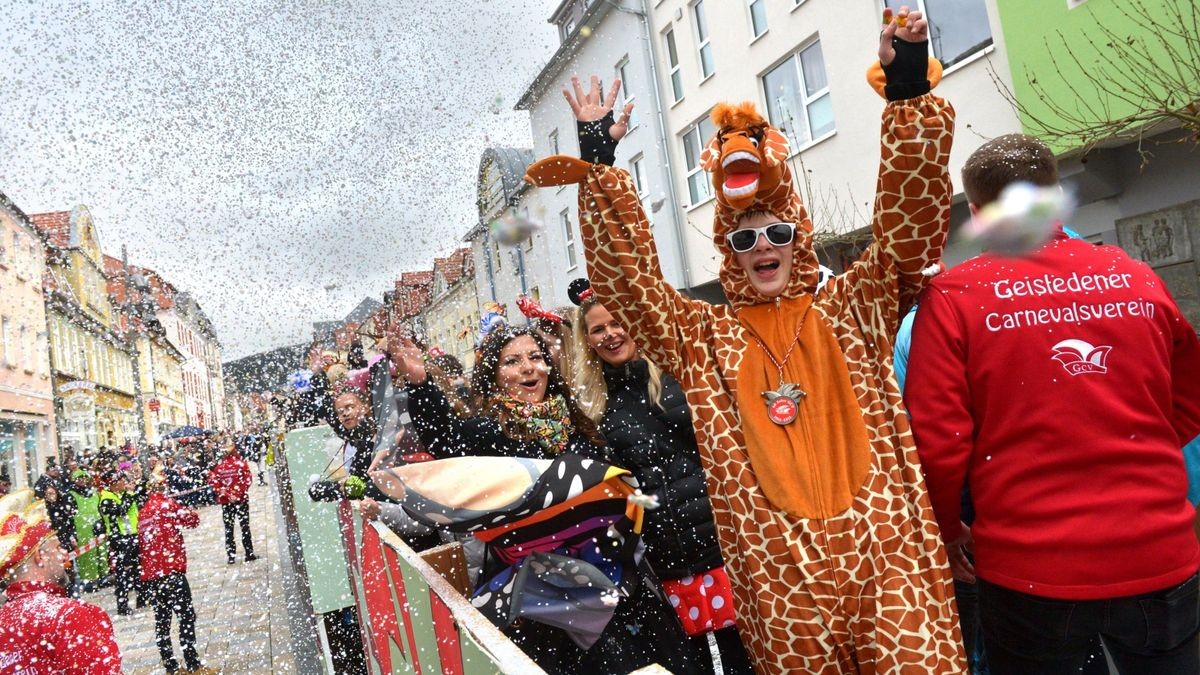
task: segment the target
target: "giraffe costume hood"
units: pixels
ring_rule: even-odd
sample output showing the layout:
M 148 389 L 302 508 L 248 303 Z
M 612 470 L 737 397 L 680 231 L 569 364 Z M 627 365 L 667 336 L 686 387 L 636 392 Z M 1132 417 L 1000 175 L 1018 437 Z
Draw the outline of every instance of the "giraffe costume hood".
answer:
M 885 106 L 881 128 L 881 155 L 872 228 L 874 241 L 856 263 L 815 292 L 818 265 L 811 249 L 812 227 L 787 170 L 787 141 L 748 105 L 717 107 L 718 131 L 702 156 L 718 192 L 714 240 L 725 257 L 720 279 L 733 306 L 712 305 L 686 297 L 663 281 L 651 228 L 629 174 L 620 168 L 563 156 L 549 157 L 530 166 L 526 179 L 539 186 L 578 183 L 581 230 L 592 288 L 650 358 L 677 378 L 687 393 L 720 543 L 735 600 L 739 631 L 759 673 L 826 673 L 961 672 L 965 669 L 949 572 L 892 369 L 892 342 L 902 314 L 927 281 L 921 271 L 940 257 L 948 226 L 951 189 L 947 168 L 955 113 L 926 89 Z M 724 235 L 735 228 L 738 215 L 762 209 L 796 225 L 792 276 L 781 298 L 760 297 L 734 260 Z M 768 417 L 764 393 L 787 383 L 804 390 L 794 422 L 779 425 Z
M 798 193 L 794 189 L 788 160 L 789 149 L 786 137 L 762 118 L 750 101 L 735 105 L 721 103 L 714 107 L 711 118 L 717 132 L 701 152 L 700 167 L 711 173 L 717 207 L 713 230 L 713 242 L 723 257 L 719 276 L 725 295 L 735 308 L 772 301 L 761 296 L 748 281 L 746 272 L 737 263 L 725 235 L 737 229 L 738 216 L 753 211 L 768 211 L 783 221 L 795 224 L 792 276 L 782 295 L 790 299 L 813 293 L 817 285 L 819 262 L 812 248 L 812 223 Z

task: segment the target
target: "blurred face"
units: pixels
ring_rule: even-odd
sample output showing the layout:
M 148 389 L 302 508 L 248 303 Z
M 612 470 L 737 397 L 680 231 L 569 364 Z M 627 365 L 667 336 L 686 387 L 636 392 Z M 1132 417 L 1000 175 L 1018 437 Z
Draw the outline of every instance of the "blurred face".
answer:
M 345 393 L 337 397 L 334 405 L 335 413 L 340 423 L 347 429 L 355 429 L 362 422 L 366 415 L 367 409 L 365 405 L 357 395 Z
M 90 484 L 90 480 L 87 476 L 82 476 L 75 479 L 74 483 L 76 487 L 82 489 L 88 487 Z
M 623 327 L 603 305 L 597 304 L 588 310 L 584 318 L 586 330 L 586 339 L 589 346 L 606 364 L 616 367 L 622 366 L 635 358 L 637 354 L 636 346 Z
M 759 234 L 753 248 L 741 253 L 734 252 L 735 261 L 745 271 L 752 286 L 762 295 L 768 298 L 778 297 L 786 289 L 791 277 L 793 257 L 794 237 L 783 245 L 776 245 L 771 242 L 766 234 Z M 780 221 L 773 214 L 759 213 L 742 219 L 738 225 L 738 231 L 767 226 Z
M 532 336 L 522 335 L 508 342 L 500 352 L 496 383 L 500 391 L 506 395 L 524 402 L 539 403 L 544 400 L 548 383 L 549 366 L 546 357 Z
M 44 570 L 47 577 L 63 584 L 67 579 L 65 568 L 67 553 L 62 547 L 57 536 L 51 536 L 40 545 L 38 557 L 38 563 Z

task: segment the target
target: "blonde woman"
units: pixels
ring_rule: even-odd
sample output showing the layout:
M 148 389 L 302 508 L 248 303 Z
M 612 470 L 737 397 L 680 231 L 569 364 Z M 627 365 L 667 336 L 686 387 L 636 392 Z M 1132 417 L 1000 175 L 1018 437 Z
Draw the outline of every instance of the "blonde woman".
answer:
M 647 558 L 662 584 L 689 637 L 695 661 L 712 669 L 711 642 L 718 646 L 724 673 L 753 673 L 736 629 L 732 599 L 719 548 L 687 402 L 679 382 L 642 357 L 632 339 L 592 293 L 586 278 L 571 283 L 569 295 L 580 307 L 574 326 L 574 386 L 581 409 L 601 430 L 606 439 L 608 460 L 633 472 L 646 496 L 657 499 L 658 507 L 647 511 L 644 536 L 647 546 Z

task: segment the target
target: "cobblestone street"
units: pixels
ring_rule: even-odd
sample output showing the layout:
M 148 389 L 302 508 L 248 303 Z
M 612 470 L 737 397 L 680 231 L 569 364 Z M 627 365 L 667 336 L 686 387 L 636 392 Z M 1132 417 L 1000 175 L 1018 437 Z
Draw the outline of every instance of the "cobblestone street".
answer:
M 244 563 L 239 540 L 238 563 L 226 565 L 220 506 L 201 507 L 199 528 L 184 531 L 188 554 L 188 580 L 192 590 L 197 616 L 197 648 L 205 665 L 227 674 L 252 673 L 295 673 L 286 607 L 279 577 L 279 555 L 270 488 L 256 485 L 251 488 L 251 528 L 257 561 Z M 83 596 L 85 600 L 101 605 L 112 617 L 125 671 L 128 675 L 139 675 L 164 672 L 155 643 L 153 609 L 149 604 L 128 616 L 116 616 L 114 590 L 110 587 Z M 173 622 L 172 629 L 176 658 L 181 658 L 178 642 L 178 622 Z

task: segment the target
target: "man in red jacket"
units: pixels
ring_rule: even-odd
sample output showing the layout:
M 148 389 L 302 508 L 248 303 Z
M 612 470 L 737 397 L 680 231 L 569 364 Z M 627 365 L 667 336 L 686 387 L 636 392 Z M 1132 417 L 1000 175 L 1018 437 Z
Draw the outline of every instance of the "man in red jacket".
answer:
M 1179 448 L 1200 433 L 1200 341 L 1153 270 L 1116 247 L 1094 245 L 1059 233 L 1053 240 L 1021 259 L 984 254 L 934 278 L 921 303 L 914 328 L 905 395 L 932 505 L 959 578 L 979 577 L 980 616 L 990 670 L 998 675 L 1072 672 L 1086 660 L 1090 643 L 1099 633 L 1122 672 L 1200 673 L 1200 602 L 1197 585 L 1200 550 L 1192 525 L 1195 511 L 1187 499 L 1187 476 Z M 1017 181 L 1056 187 L 1057 171 L 1052 152 L 1037 139 L 1011 134 L 985 144 L 968 159 L 962 174 L 972 212 L 996 199 L 1005 186 Z M 960 523 L 960 496 L 967 479 L 977 515 L 970 530 Z M 974 568 L 966 564 L 963 549 L 973 544 Z
M 178 615 L 180 643 L 188 673 L 208 675 L 217 672 L 203 667 L 195 646 L 195 614 L 191 591 L 186 577 L 187 555 L 181 528 L 196 528 L 200 519 L 195 511 L 164 495 L 165 481 L 153 478 L 147 485 L 150 495 L 139 513 L 138 537 L 141 554 L 141 580 L 150 593 L 154 608 L 156 641 L 164 667 L 169 674 L 179 672 L 179 663 L 174 659 L 170 630 L 173 613 Z
M 42 502 L 32 502 L 32 490 L 21 490 L 0 500 L 0 581 L 7 582 L 6 601 L 0 609 L 0 675 L 40 672 L 74 675 L 119 675 L 122 671 L 120 650 L 115 640 L 110 618 L 100 607 L 68 597 L 64 585 L 67 579 L 65 568 L 66 557 L 48 520 Z
M 236 560 L 236 547 L 234 537 L 234 518 L 240 520 L 242 542 L 246 562 L 258 559 L 253 552 L 253 544 L 249 528 L 249 489 L 251 481 L 251 471 L 248 464 L 238 453 L 237 448 L 230 444 L 223 459 L 213 468 L 208 477 L 208 482 L 216 494 L 217 502 L 221 504 L 228 564 L 234 564 Z

